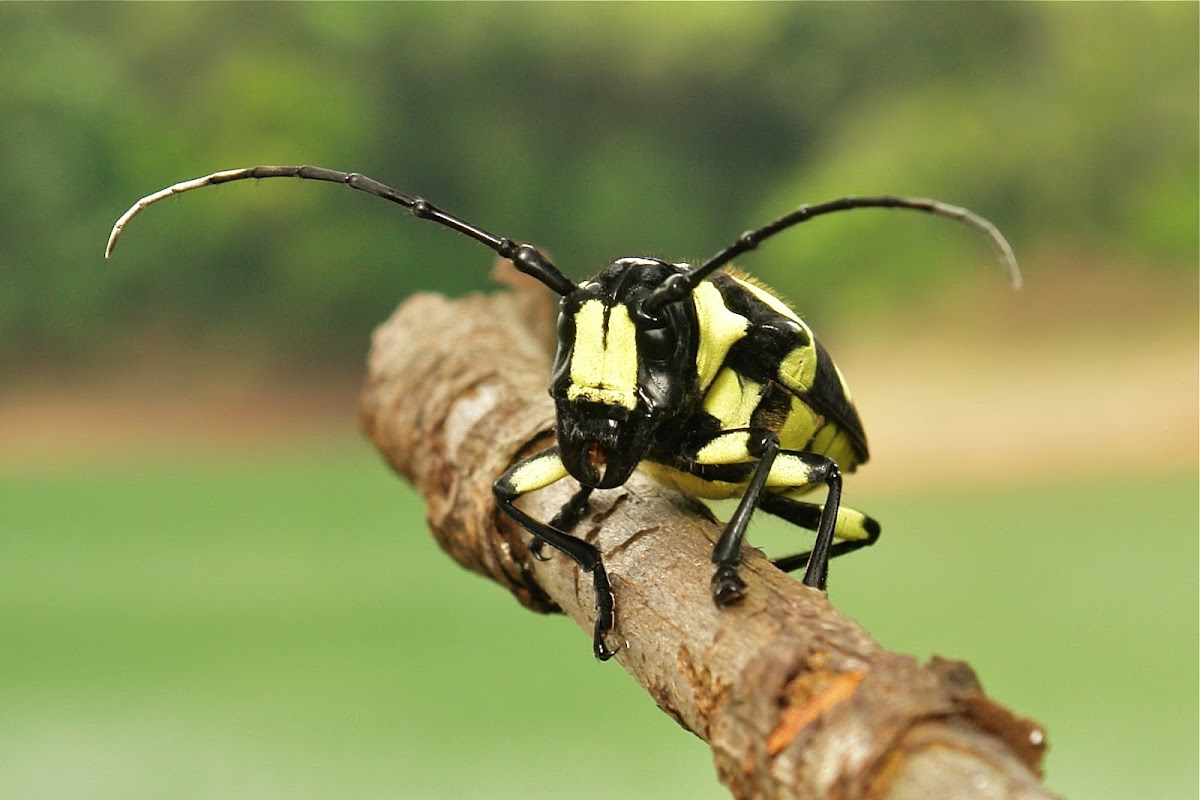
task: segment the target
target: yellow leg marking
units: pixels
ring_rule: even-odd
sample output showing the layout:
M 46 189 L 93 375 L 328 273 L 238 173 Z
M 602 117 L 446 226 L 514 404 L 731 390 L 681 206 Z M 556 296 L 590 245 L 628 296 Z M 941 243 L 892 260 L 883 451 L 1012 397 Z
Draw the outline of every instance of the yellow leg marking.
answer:
M 854 509 L 841 505 L 838 510 L 835 523 L 834 534 L 836 539 L 847 540 L 864 540 L 870 537 L 865 528 L 866 515 Z M 781 493 L 787 498 L 803 502 L 812 502 L 800 499 L 817 487 L 813 485 L 800 487 Z
M 515 491 L 519 494 L 525 494 L 547 486 L 565 477 L 567 472 L 558 453 L 554 451 L 541 454 L 534 457 L 516 469 L 510 477 L 510 481 Z
M 745 432 L 734 432 L 720 435 L 713 439 L 697 452 L 696 460 L 702 464 L 730 464 L 741 463 L 751 460 L 748 450 L 749 433 Z
M 767 480 L 767 488 L 788 487 L 800 487 L 812 484 L 812 469 L 810 465 L 801 459 L 786 453 L 780 453 L 772 465 Z
M 838 511 L 834 532 L 834 537 L 845 540 L 861 540 L 869 538 L 864 526 L 866 516 L 860 512 L 841 506 Z

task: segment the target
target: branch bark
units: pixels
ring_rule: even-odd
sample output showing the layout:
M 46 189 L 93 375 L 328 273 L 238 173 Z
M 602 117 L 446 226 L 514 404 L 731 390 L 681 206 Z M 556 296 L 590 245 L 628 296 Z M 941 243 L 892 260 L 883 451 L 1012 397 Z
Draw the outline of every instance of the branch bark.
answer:
M 593 495 L 593 510 L 575 532 L 599 546 L 613 582 L 622 649 L 615 659 L 650 693 L 660 708 L 711 746 L 719 776 L 736 797 L 916 799 L 1053 797 L 1038 782 L 1044 739 L 1042 728 L 986 698 L 969 666 L 939 659 L 923 667 L 910 657 L 888 652 L 819 593 L 775 569 L 760 553 L 748 548 L 741 571 L 750 588 L 742 604 L 719 611 L 710 599 L 711 549 L 721 527 L 702 504 L 655 486 L 636 474 L 623 488 Z M 547 290 L 510 269 L 497 271 L 514 291 L 456 299 L 420 294 L 405 302 L 374 334 L 360 410 L 360 426 L 398 472 L 413 483 L 427 500 L 429 525 L 442 548 L 459 563 L 500 583 L 527 607 L 540 612 L 564 611 L 590 636 L 595 611 L 592 584 L 561 554 L 539 562 L 527 551 L 528 536 L 494 507 L 490 485 L 512 462 L 552 442 L 553 408 L 546 391 L 555 308 Z M 569 479 L 521 500 L 525 509 L 548 520 L 576 488 Z

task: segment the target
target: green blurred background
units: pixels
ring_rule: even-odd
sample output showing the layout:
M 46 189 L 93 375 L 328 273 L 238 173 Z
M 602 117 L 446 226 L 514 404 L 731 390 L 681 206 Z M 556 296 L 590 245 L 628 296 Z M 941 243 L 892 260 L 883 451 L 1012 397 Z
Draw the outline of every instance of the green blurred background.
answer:
M 178 180 L 254 163 L 310 163 L 361 172 L 431 199 L 489 230 L 543 245 L 568 274 L 581 278 L 622 254 L 697 259 L 799 203 L 880 191 L 934 196 L 982 211 L 1010 236 L 1026 271 L 1027 291 L 1010 293 L 985 241 L 947 221 L 873 211 L 820 221 L 775 240 L 743 265 L 796 302 L 840 359 L 872 436 L 873 462 L 847 484 L 852 503 L 885 521 L 880 545 L 836 565 L 831 596 L 894 650 L 967 659 L 996 698 L 1049 728 L 1048 785 L 1070 797 L 1197 796 L 1197 21 L 1196 4 L 865 4 L 0 5 L 0 798 L 723 796 L 703 745 L 670 723 L 616 666 L 593 663 L 585 638 L 563 619 L 537 617 L 447 560 L 425 532 L 421 504 L 354 432 L 354 398 L 371 330 L 412 290 L 458 293 L 485 286 L 490 253 L 375 199 L 334 187 L 276 180 L 210 189 L 152 208 L 129 227 L 112 263 L 99 258 L 111 223 L 133 200 Z M 772 549 L 793 549 L 795 534 L 760 521 L 750 538 Z

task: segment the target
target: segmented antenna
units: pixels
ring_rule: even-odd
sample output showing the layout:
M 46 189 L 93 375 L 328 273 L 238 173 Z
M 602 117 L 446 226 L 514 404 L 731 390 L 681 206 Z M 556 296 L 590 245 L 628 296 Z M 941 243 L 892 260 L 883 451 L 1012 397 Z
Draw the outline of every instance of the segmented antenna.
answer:
M 339 183 L 400 205 L 410 210 L 415 217 L 439 224 L 483 244 L 504 258 L 510 259 L 519 270 L 534 277 L 560 295 L 567 295 L 577 287 L 563 274 L 535 247 L 494 235 L 438 208 L 424 199 L 406 194 L 358 173 L 349 173 L 311 166 L 297 166 L 261 166 L 221 171 L 202 177 L 178 183 L 144 197 L 131 206 L 116 222 L 110 234 L 105 251 L 105 259 L 110 257 L 124 228 L 141 211 L 160 200 L 196 189 L 237 180 L 286 177 Z
M 847 197 L 814 205 L 803 205 L 786 215 L 762 227 L 745 232 L 733 243 L 690 271 L 672 276 L 646 299 L 647 309 L 653 309 L 685 297 L 712 272 L 726 265 L 740 255 L 754 249 L 767 239 L 787 229 L 821 215 L 863 208 L 895 208 L 915 210 L 946 217 L 962 222 L 983 233 L 993 244 L 1014 288 L 1019 289 L 1022 285 L 1022 279 L 1015 256 L 1009 243 L 994 224 L 970 210 L 931 199 L 888 196 L 871 197 Z

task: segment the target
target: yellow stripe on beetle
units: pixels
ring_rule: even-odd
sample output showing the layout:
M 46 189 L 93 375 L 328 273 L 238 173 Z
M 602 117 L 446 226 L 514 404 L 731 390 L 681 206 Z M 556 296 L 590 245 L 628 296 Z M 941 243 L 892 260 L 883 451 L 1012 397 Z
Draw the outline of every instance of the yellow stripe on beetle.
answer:
M 636 328 L 624 304 L 607 307 L 599 300 L 593 299 L 585 301 L 575 315 L 576 335 L 570 368 L 571 384 L 566 395 L 570 401 L 579 399 L 623 407 L 633 411 L 637 405 L 638 357 L 636 339 Z
M 723 369 L 717 375 L 704 399 L 703 406 L 704 411 L 716 419 L 724 430 L 749 427 L 751 418 L 761 400 L 765 390 L 763 385 L 740 375 L 731 369 Z
M 697 314 L 699 329 L 704 332 L 703 346 L 697 349 L 696 365 L 697 369 L 697 387 L 706 392 L 716 377 L 731 347 L 747 334 L 750 324 L 747 318 L 728 309 L 718 289 L 709 280 L 699 284 L 693 292 L 693 300 Z
M 800 318 L 790 306 L 770 290 L 745 276 L 731 275 L 730 277 L 742 288 L 753 295 L 777 313 L 796 322 L 801 322 Z

